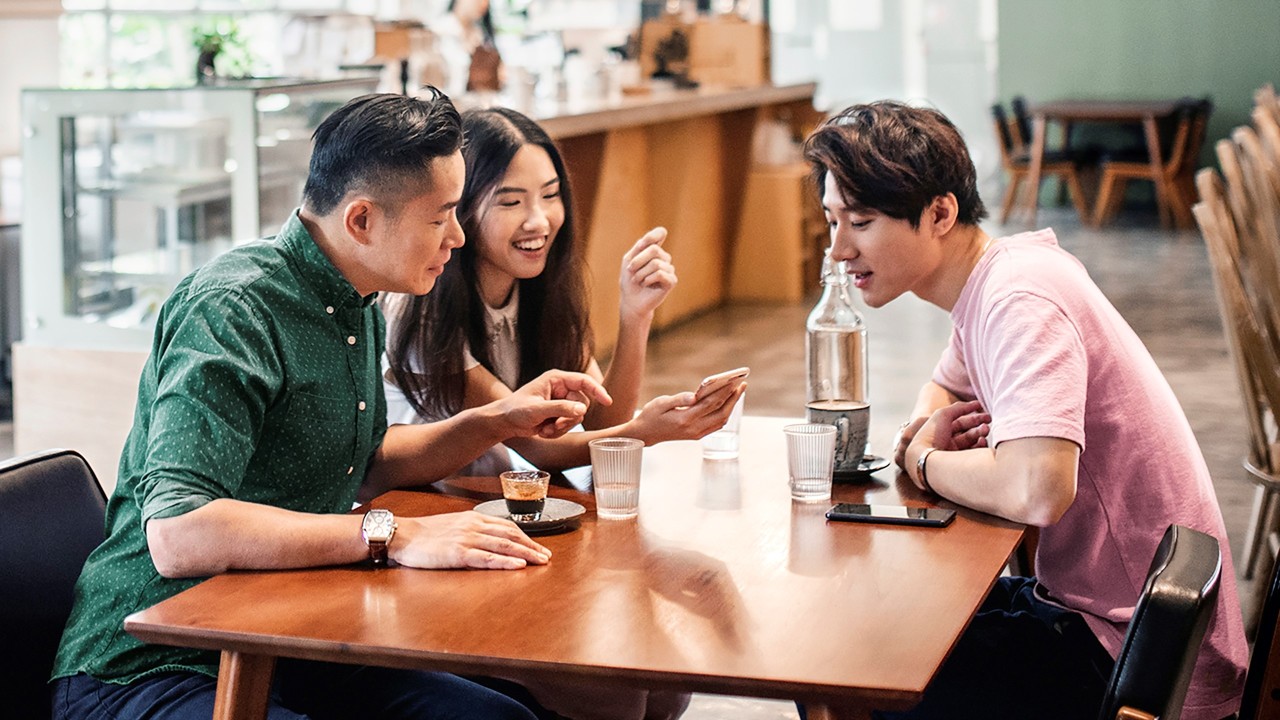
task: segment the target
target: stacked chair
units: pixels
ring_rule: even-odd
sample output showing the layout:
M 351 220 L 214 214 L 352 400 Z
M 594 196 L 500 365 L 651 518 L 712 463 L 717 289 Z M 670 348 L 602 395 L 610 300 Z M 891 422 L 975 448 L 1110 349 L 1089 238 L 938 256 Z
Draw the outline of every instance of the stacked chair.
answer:
M 1014 115 L 1010 117 L 1001 104 L 992 105 L 991 111 L 1001 154 L 1002 165 L 1009 179 L 1002 202 L 1000 220 L 1002 224 L 1006 223 L 1030 169 L 1031 126 L 1025 103 L 1020 97 L 1013 100 Z M 1082 222 L 1087 222 L 1090 215 L 1078 172 L 1080 158 L 1070 151 L 1045 152 L 1040 177 L 1058 177 L 1070 192 L 1072 202 Z M 1038 192 L 1038 188 L 1026 188 L 1026 192 Z
M 1222 175 L 1211 169 L 1200 170 L 1195 179 L 1201 201 L 1192 209 L 1206 242 L 1224 328 L 1245 405 L 1250 441 L 1243 465 L 1256 486 L 1255 502 L 1240 569 L 1245 580 L 1257 579 L 1251 601 L 1246 603 L 1246 627 L 1253 630 L 1267 585 L 1265 581 L 1275 566 L 1280 518 L 1280 382 L 1280 106 L 1272 90 L 1259 91 L 1254 116 L 1256 127 L 1241 127 L 1215 145 Z

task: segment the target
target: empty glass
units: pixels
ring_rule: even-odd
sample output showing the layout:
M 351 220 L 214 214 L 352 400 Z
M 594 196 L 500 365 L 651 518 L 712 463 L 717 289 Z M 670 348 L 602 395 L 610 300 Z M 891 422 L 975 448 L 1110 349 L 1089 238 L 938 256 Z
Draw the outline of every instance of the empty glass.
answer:
M 789 425 L 784 428 L 787 444 L 787 455 L 792 499 L 809 502 L 827 500 L 831 497 L 832 477 L 836 435 L 837 429 L 832 425 L 806 423 Z

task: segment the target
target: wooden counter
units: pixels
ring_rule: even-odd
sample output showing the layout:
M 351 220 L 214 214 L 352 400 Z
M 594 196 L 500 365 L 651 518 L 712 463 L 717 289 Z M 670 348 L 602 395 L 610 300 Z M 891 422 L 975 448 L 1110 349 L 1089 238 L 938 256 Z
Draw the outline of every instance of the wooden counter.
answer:
M 654 225 L 666 226 L 670 233 L 665 247 L 673 254 L 680 282 L 658 312 L 654 328 L 660 328 L 722 304 L 729 296 L 733 241 L 737 235 L 747 183 L 756 128 L 766 120 L 781 119 L 791 124 L 795 135 L 802 138 L 821 117 L 812 106 L 815 84 L 657 91 L 645 95 L 534 107 L 528 110 L 559 143 L 573 182 L 580 238 L 584 238 L 591 293 L 591 315 L 599 354 L 607 354 L 616 339 L 619 271 L 622 256 L 641 235 Z

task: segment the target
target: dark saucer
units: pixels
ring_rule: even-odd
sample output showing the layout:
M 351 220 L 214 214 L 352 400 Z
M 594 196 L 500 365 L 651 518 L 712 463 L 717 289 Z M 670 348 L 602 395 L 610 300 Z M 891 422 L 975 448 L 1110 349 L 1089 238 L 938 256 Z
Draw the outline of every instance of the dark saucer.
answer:
M 833 481 L 856 482 L 864 482 L 870 479 L 871 474 L 889 467 L 892 462 L 888 459 L 880 456 L 868 454 L 864 456 L 857 469 L 853 471 L 835 472 L 833 476 Z
M 517 525 L 529 535 L 542 534 L 552 534 L 569 531 L 576 527 L 576 521 L 585 511 L 585 507 L 575 502 L 547 497 L 541 518 L 536 521 L 515 521 Z M 504 500 L 499 499 L 478 504 L 473 510 L 484 514 L 505 519 L 511 519 Z

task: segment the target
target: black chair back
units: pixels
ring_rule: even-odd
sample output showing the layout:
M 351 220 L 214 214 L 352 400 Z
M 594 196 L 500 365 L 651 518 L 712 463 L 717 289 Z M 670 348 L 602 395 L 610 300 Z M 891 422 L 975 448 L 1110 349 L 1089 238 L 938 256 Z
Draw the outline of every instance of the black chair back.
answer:
M 1112 720 L 1123 707 L 1135 709 L 1166 720 L 1176 720 L 1180 715 L 1202 640 L 1216 602 L 1221 571 L 1221 555 L 1218 543 L 1212 536 L 1179 525 L 1170 525 L 1158 546 L 1143 591 L 1138 600 L 1123 645 L 1116 662 L 1099 719 Z
M 1280 627 L 1280 562 L 1277 562 L 1260 616 L 1245 683 L 1239 720 L 1265 720 L 1280 717 Z
M 50 700 L 47 683 L 59 641 L 73 604 L 74 586 L 87 556 L 104 538 L 105 495 L 94 473 L 81 454 L 68 450 L 53 450 L 0 462 L 0 623 L 4 640 L 0 653 L 0 714 L 17 718 L 48 718 L 50 713 Z
M 1032 123 L 1030 111 L 1024 96 L 1019 95 L 1013 97 L 1010 102 L 1010 105 L 1019 135 L 1018 144 L 1025 146 L 1030 146 L 1032 142 Z
M 1020 144 L 1013 138 L 1012 134 L 1006 113 L 1002 105 L 997 103 L 991 106 L 991 111 L 996 127 L 997 133 L 1003 149 L 1006 153 L 1013 153 L 1019 148 Z

